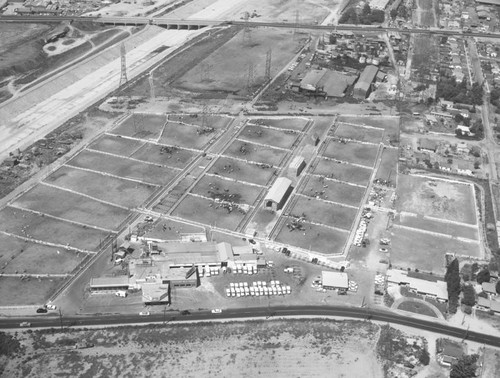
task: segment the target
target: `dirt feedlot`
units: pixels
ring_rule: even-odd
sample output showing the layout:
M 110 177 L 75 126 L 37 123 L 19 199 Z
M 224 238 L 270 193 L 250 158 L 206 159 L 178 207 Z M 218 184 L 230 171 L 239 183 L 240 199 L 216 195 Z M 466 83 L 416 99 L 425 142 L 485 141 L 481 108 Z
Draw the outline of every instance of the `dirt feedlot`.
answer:
M 373 167 L 378 150 L 378 146 L 374 145 L 351 142 L 344 143 L 331 139 L 324 153 L 324 156 L 338 160 L 367 167 Z
M 210 169 L 208 173 L 225 177 L 235 180 L 261 185 L 267 185 L 272 177 L 274 176 L 275 168 L 263 167 L 261 165 L 253 164 L 226 157 L 220 157 Z

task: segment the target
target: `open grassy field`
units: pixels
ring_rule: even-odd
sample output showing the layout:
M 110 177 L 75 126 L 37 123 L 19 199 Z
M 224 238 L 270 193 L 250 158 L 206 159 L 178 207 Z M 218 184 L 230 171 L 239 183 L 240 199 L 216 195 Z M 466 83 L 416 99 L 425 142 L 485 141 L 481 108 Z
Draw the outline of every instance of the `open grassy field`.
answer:
M 160 136 L 163 126 L 166 122 L 166 115 L 140 114 L 135 113 L 130 117 L 128 118 L 114 129 L 113 130 L 114 134 L 132 137 L 140 139 L 151 140 L 156 141 Z
M 239 140 L 236 140 L 225 150 L 224 155 L 231 156 L 250 161 L 278 166 L 287 152 L 285 151 L 269 147 L 262 146 Z
M 347 138 L 356 140 L 364 142 L 379 143 L 383 138 L 384 130 L 367 127 L 348 125 L 340 122 L 335 132 L 335 136 L 342 138 Z
M 202 149 L 210 140 L 216 136 L 215 130 L 211 132 L 204 133 L 200 127 L 192 125 L 187 125 L 175 122 L 169 120 L 164 127 L 163 131 L 159 140 L 160 143 L 172 146 L 176 146 L 197 149 Z
M 321 198 L 326 200 L 354 206 L 359 206 L 365 192 L 365 188 L 342 183 L 326 179 L 323 180 L 319 177 L 311 176 L 305 188 L 303 189 L 302 194 L 314 198 L 319 196 Z
M 358 143 L 354 142 L 342 143 L 332 139 L 329 143 L 324 153 L 324 156 L 354 164 L 358 164 L 367 167 L 373 167 L 377 155 L 378 147 L 379 146 Z
M 238 134 L 238 139 L 263 144 L 284 148 L 291 148 L 295 141 L 296 141 L 299 134 L 297 132 L 289 130 L 287 131 L 279 131 L 274 129 L 253 125 L 246 125 L 241 131 L 239 135 Z
M 146 199 L 154 193 L 156 187 L 136 182 L 116 178 L 68 167 L 62 167 L 48 177 L 45 182 L 64 188 L 115 204 L 130 208 L 136 207 L 143 203 Z
M 479 257 L 479 246 L 474 243 L 468 243 L 455 239 L 450 238 L 445 236 L 441 237 L 407 229 L 402 229 L 395 227 L 393 230 L 391 240 L 391 262 L 394 267 L 417 269 L 423 271 L 444 274 L 445 270 L 445 253 L 449 252 L 461 255 Z
M 291 232 L 286 226 L 282 228 L 276 238 L 276 241 L 282 243 L 325 254 L 340 254 L 349 234 L 348 232 L 342 232 L 333 229 L 304 222 L 303 225 L 306 231 L 305 232 L 297 230 Z
M 379 179 L 384 180 L 395 182 L 397 173 L 397 165 L 398 161 L 399 153 L 398 149 L 392 148 L 385 148 L 382 153 L 380 166 L 376 173 L 375 179 Z
M 291 215 L 302 217 L 305 213 L 306 219 L 316 223 L 320 223 L 329 226 L 337 227 L 346 230 L 350 230 L 356 215 L 357 210 L 355 209 L 328 203 L 323 201 L 310 198 L 306 198 L 301 196 L 297 196 L 298 200 L 290 212 Z
M 478 240 L 478 231 L 476 227 L 469 227 L 455 224 L 444 221 L 442 222 L 426 218 L 422 216 L 410 216 L 403 214 L 399 214 L 396 219 L 397 222 L 405 226 L 444 234 L 456 237 L 461 237 L 476 240 Z
M 235 230 L 245 215 L 236 209 L 229 213 L 228 210 L 218 206 L 214 201 L 190 195 L 187 195 L 177 207 L 173 210 L 172 215 L 185 219 L 201 223 L 208 226 L 215 226 L 222 229 Z
M 166 185 L 175 176 L 177 172 L 168 167 L 164 167 L 154 164 L 145 163 L 134 160 L 112 156 L 88 150 L 84 150 L 66 164 L 70 167 L 84 168 L 100 172 L 108 173 L 120 177 L 138 180 L 146 184 L 157 185 Z
M 402 211 L 411 212 L 438 218 L 472 224 L 476 224 L 476 214 L 474 192 L 471 185 L 438 180 L 434 180 L 430 178 L 407 175 L 401 175 L 398 180 L 398 198 L 396 202 L 397 210 Z
M 371 322 L 306 319 L 264 320 L 240 322 L 177 324 L 78 330 L 68 332 L 48 331 L 20 332 L 15 334 L 9 358 L 2 358 L 0 367 L 8 377 L 70 376 L 75 377 L 94 376 L 98 377 L 125 376 L 211 377 L 246 376 L 277 377 L 320 377 L 329 376 L 333 370 L 336 376 L 358 378 L 364 377 L 383 378 L 382 362 L 378 360 L 376 347 L 380 327 Z M 87 349 L 75 349 L 74 345 L 84 340 L 95 346 Z M 164 373 L 168 365 L 168 374 Z M 33 356 L 26 360 L 26 355 Z
M 326 177 L 335 179 L 355 184 L 367 186 L 369 182 L 372 171 L 370 169 L 357 166 L 349 164 L 340 164 L 331 160 L 325 159 L 321 159 L 319 163 L 314 170 L 314 174 L 321 175 Z
M 78 222 L 111 230 L 116 230 L 120 223 L 128 216 L 129 212 L 122 208 L 116 207 L 84 197 L 74 193 L 39 184 L 24 194 L 14 202 L 14 206 L 36 211 L 68 220 Z
M 132 154 L 132 158 L 152 163 L 159 164 L 173 168 L 181 169 L 187 166 L 195 157 L 197 153 L 192 151 L 180 148 L 168 148 L 151 143 L 145 143 L 143 146 Z
M 238 160 L 222 156 L 217 159 L 213 166 L 209 169 L 209 173 L 218 175 L 240 181 L 262 185 L 266 186 L 274 175 L 275 169 L 271 168 L 263 168 L 255 164 L 246 163 Z
M 29 305 L 40 305 L 45 303 L 50 297 L 53 292 L 64 282 L 64 278 L 30 278 L 22 280 L 20 278 L 6 277 L 0 277 L 0 306 Z M 35 316 L 35 312 L 33 309 L 33 313 Z
M 418 81 L 425 80 L 425 75 L 430 75 L 433 68 L 438 67 L 439 55 L 439 38 L 431 35 L 414 35 L 414 50 L 412 56 L 412 79 Z M 432 17 L 432 8 L 428 11 L 423 13 L 422 16 L 430 14 Z M 418 2 L 428 2 L 432 3 L 433 0 L 421 0 Z
M 256 125 L 263 125 L 272 127 L 277 128 L 300 131 L 303 131 L 310 119 L 306 118 L 297 117 L 291 118 L 284 118 L 275 117 L 271 118 L 249 118 L 248 123 Z
M 129 157 L 138 149 L 146 143 L 142 141 L 104 134 L 88 146 L 92 149 L 105 152 L 122 156 Z
M 196 126 L 201 127 L 201 126 L 212 127 L 216 129 L 225 129 L 234 118 L 229 116 L 224 115 L 206 114 L 203 117 L 203 114 L 168 114 L 168 121 L 183 123 Z
M 438 1 L 436 0 L 418 0 L 417 3 L 418 7 L 417 12 L 418 23 L 423 26 L 428 26 L 432 27 L 436 26 L 436 17 L 438 14 L 433 11 L 433 7 L 439 10 Z
M 6 207 L 0 211 L 0 231 L 4 231 L 16 235 L 42 241 L 64 245 L 68 245 L 76 248 L 88 250 L 96 250 L 99 244 L 100 240 L 104 239 L 107 233 L 87 227 L 77 225 L 47 217 L 30 212 L 10 207 Z
M 222 198 L 225 200 L 241 204 L 253 205 L 258 196 L 265 188 L 249 185 L 242 183 L 237 183 L 233 181 L 213 176 L 204 176 L 195 186 L 191 191 L 192 193 L 201 195 L 210 198 Z
M 416 302 L 408 300 L 401 303 L 397 308 L 397 309 L 414 313 L 423 315 L 437 318 L 436 314 L 432 310 L 429 306 L 424 303 L 420 302 Z
M 243 31 L 241 31 L 229 41 L 214 51 L 188 72 L 174 82 L 174 86 L 191 91 L 219 91 L 237 93 L 247 93 L 246 89 L 248 81 L 249 65 L 252 64 L 253 82 L 252 88 L 260 86 L 265 80 L 266 53 L 272 48 L 272 59 L 271 74 L 276 73 L 292 59 L 299 44 L 291 36 L 291 31 L 286 29 L 262 28 L 251 28 L 251 41 L 243 41 Z
M 314 124 L 314 128 L 315 132 L 319 135 L 322 135 L 326 130 L 332 126 L 334 122 L 334 118 L 332 117 L 315 117 L 313 118 Z
M 395 141 L 399 141 L 399 123 L 400 121 L 399 116 L 377 116 L 367 117 L 345 116 L 340 116 L 338 119 L 339 122 L 342 122 L 375 127 L 377 128 L 381 128 L 385 130 L 384 136 L 384 140 L 387 141 L 391 140 Z

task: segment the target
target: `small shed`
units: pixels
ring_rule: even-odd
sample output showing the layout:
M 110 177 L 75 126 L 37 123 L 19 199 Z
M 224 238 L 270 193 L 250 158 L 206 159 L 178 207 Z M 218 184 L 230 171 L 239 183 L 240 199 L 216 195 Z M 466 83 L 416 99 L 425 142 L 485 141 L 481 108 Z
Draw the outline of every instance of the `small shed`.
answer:
M 291 191 L 291 180 L 285 177 L 279 177 L 274 183 L 268 192 L 266 196 L 264 202 L 264 208 L 276 211 L 281 209 L 286 202 L 287 198 Z
M 298 177 L 306 166 L 306 164 L 305 159 L 301 156 L 296 156 L 292 161 L 289 167 L 296 177 Z

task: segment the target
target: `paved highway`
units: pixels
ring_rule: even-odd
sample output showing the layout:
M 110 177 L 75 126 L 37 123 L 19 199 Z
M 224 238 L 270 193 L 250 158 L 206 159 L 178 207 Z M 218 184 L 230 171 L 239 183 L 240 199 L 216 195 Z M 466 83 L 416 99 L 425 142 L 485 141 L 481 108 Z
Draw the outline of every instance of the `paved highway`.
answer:
M 77 316 L 64 316 L 62 320 L 64 327 L 75 326 L 94 326 L 121 325 L 143 323 L 158 323 L 174 321 L 194 321 L 220 319 L 265 318 L 270 318 L 292 316 L 331 316 L 370 320 L 392 323 L 481 343 L 500 348 L 500 337 L 478 333 L 450 326 L 437 321 L 416 319 L 392 313 L 366 308 L 355 308 L 328 306 L 296 306 L 290 307 L 280 306 L 278 307 L 264 307 L 223 310 L 221 314 L 213 314 L 209 311 L 196 311 L 183 315 L 176 311 L 169 311 L 152 314 L 148 316 L 111 314 L 107 315 Z M 31 327 L 61 327 L 61 320 L 56 312 L 50 315 L 42 315 L 30 318 L 14 319 L 0 318 L 0 328 L 19 328 L 20 322 L 26 321 L 31 323 Z

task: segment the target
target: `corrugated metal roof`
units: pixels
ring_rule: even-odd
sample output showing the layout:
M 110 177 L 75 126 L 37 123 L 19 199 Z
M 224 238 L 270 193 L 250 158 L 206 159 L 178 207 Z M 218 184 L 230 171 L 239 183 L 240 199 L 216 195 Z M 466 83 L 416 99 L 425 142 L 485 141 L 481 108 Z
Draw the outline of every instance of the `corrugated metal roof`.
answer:
M 272 186 L 269 191 L 265 198 L 265 201 L 273 201 L 277 203 L 280 203 L 289 188 L 291 184 L 291 180 L 285 177 L 279 177 Z
M 304 77 L 301 81 L 300 86 L 303 89 L 314 91 L 317 87 L 319 82 L 326 72 L 325 70 L 310 70 Z

